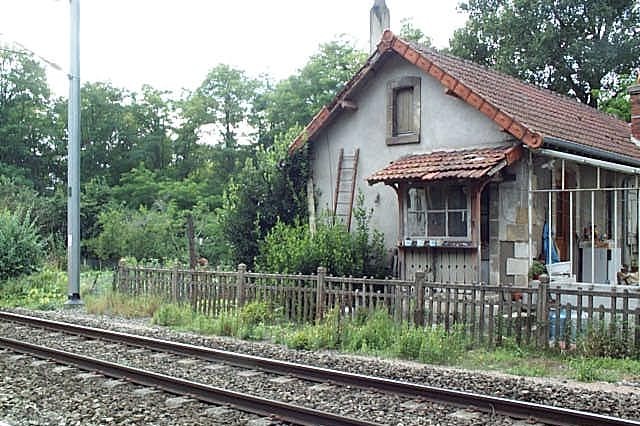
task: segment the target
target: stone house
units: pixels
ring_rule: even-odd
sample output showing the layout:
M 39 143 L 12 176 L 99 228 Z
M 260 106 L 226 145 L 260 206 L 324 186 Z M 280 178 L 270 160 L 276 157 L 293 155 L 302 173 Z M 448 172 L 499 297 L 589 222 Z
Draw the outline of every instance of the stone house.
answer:
M 640 199 L 638 180 L 640 173 L 640 85 L 631 87 L 633 126 L 571 99 L 462 59 L 410 43 L 385 30 L 372 55 L 330 104 L 321 109 L 290 146 L 291 154 L 306 144 L 313 173 L 308 184 L 310 221 L 325 211 L 350 227 L 355 196 L 361 191 L 367 209 L 373 209 L 372 226 L 383 232 L 395 274 L 408 280 L 417 271 L 425 271 L 431 281 L 525 285 L 534 258 L 552 265 L 553 278 L 559 281 L 616 284 L 623 269 L 629 273 L 638 265 Z M 627 282 L 638 281 L 631 273 Z

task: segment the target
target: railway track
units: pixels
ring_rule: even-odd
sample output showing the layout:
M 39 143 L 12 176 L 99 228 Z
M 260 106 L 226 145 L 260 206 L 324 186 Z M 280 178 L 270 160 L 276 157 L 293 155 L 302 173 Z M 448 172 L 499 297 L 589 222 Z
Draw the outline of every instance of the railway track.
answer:
M 32 327 L 36 327 L 67 334 L 74 334 L 85 338 L 105 340 L 116 343 L 193 358 L 281 375 L 292 376 L 305 380 L 358 388 L 399 395 L 411 398 L 462 407 L 472 407 L 477 410 L 487 413 L 540 422 L 551 425 L 602 425 L 623 426 L 640 425 L 638 421 L 611 417 L 597 414 L 471 393 L 438 388 L 298 364 L 201 347 L 101 329 L 87 327 L 4 312 L 0 312 L 0 319 Z M 374 423 L 320 423 L 318 419 L 312 420 L 305 418 L 294 421 L 291 413 L 278 414 L 278 407 L 263 408 L 255 413 L 263 414 L 267 412 L 276 413 L 277 417 L 296 424 L 376 424 Z M 174 393 L 186 393 L 197 396 L 197 390 L 180 391 L 173 389 Z M 235 394 L 229 399 L 223 399 L 218 403 L 228 403 L 236 398 Z M 119 377 L 127 377 L 139 373 L 130 371 Z M 15 344 L 2 339 L 0 346 Z M 107 367 L 93 368 L 81 367 L 101 371 Z M 166 384 L 156 386 L 167 389 Z M 327 422 L 340 420 L 327 418 Z M 47 357 L 43 352 L 36 356 Z M 346 421 L 359 421 L 354 419 L 341 420 Z M 304 415 L 314 415 L 318 413 L 308 413 Z M 20 350 L 13 346 L 12 350 Z
M 377 426 L 376 423 L 363 421 L 320 411 L 245 394 L 231 391 L 144 370 L 130 367 L 68 352 L 22 342 L 12 339 L 0 338 L 0 347 L 39 358 L 69 365 L 117 379 L 124 379 L 130 382 L 145 386 L 157 388 L 176 395 L 184 395 L 205 402 L 222 405 L 229 405 L 244 411 L 265 416 L 269 416 L 281 421 L 297 425 L 354 426 Z

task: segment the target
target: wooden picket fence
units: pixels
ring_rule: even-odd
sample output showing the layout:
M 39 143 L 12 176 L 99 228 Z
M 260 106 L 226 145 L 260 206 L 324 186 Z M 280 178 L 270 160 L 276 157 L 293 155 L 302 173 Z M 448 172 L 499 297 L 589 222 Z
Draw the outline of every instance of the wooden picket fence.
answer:
M 153 295 L 172 302 L 189 304 L 195 312 L 211 316 L 233 311 L 252 301 L 266 302 L 281 312 L 283 317 L 289 321 L 303 323 L 320 321 L 328 310 L 338 309 L 342 315 L 354 315 L 360 310 L 384 309 L 397 323 L 407 323 L 429 327 L 442 326 L 448 333 L 454 330 L 463 332 L 476 343 L 498 345 L 507 337 L 517 342 L 542 347 L 552 344 L 570 344 L 586 332 L 596 328 L 605 333 L 615 333 L 616 338 L 625 340 L 627 345 L 640 351 L 640 289 L 611 287 L 609 291 L 587 290 L 575 285 L 569 288 L 551 285 L 547 282 L 532 281 L 529 287 L 495 286 L 480 284 L 435 283 L 426 281 L 424 273 L 417 273 L 414 281 L 329 276 L 323 267 L 318 268 L 317 275 L 255 273 L 247 271 L 244 265 L 239 265 L 236 271 L 172 269 L 133 267 L 121 264 L 114 281 L 114 288 L 121 293 L 138 296 Z

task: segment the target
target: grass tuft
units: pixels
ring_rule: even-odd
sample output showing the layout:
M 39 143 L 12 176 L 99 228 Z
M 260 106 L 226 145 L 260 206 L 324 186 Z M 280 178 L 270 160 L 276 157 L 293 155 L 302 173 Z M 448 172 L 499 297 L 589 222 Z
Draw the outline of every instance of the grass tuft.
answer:
M 158 297 L 148 296 L 130 296 L 115 292 L 108 291 L 99 296 L 87 295 L 84 299 L 85 306 L 88 313 L 99 315 L 104 315 L 121 316 L 127 318 L 133 318 L 152 317 L 155 313 L 162 305 L 162 299 Z

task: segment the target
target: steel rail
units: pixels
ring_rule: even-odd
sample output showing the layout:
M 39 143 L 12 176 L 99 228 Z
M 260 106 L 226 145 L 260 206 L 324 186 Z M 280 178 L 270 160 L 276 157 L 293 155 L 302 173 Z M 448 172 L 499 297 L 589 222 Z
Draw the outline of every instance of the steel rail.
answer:
M 38 326 L 48 329 L 127 344 L 134 346 L 217 362 L 223 362 L 234 366 L 257 369 L 277 374 L 293 376 L 306 380 L 331 383 L 380 391 L 463 407 L 472 407 L 481 411 L 522 419 L 531 419 L 554 426 L 640 426 L 640 421 L 618 418 L 594 413 L 503 398 L 435 387 L 388 379 L 357 374 L 237 353 L 124 333 L 32 317 L 0 311 L 0 319 Z
M 379 426 L 379 424 L 341 416 L 321 411 L 232 391 L 140 369 L 126 366 L 89 357 L 6 338 L 0 337 L 0 347 L 39 358 L 77 367 L 81 369 L 99 373 L 105 376 L 125 380 L 145 386 L 161 389 L 169 393 L 186 396 L 209 403 L 232 406 L 243 411 L 270 417 L 298 425 L 311 426 L 317 425 L 332 426 Z

